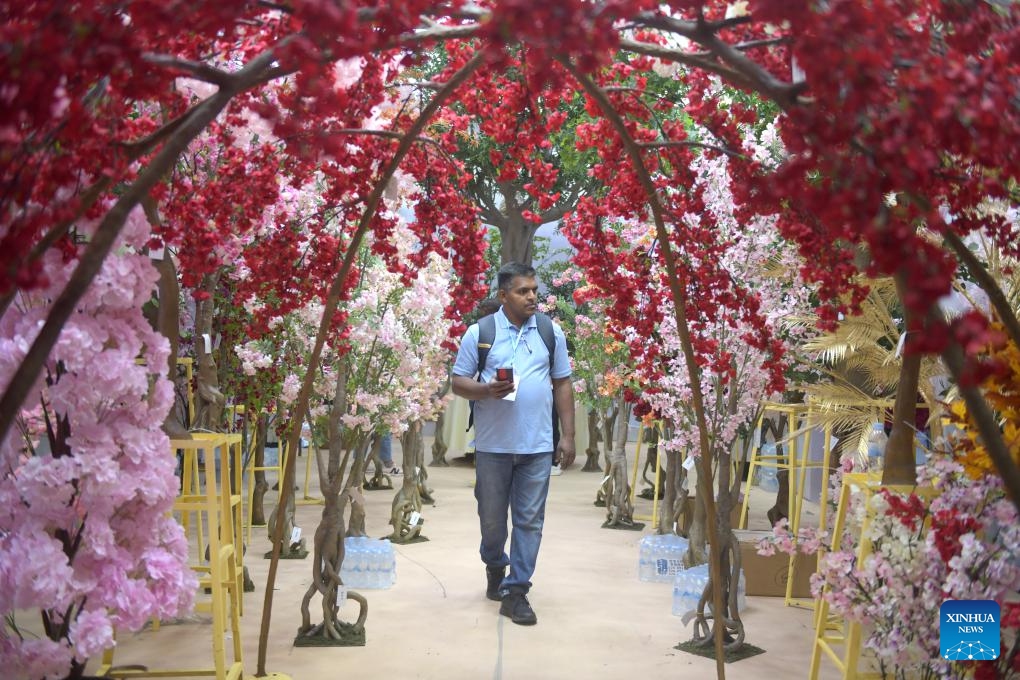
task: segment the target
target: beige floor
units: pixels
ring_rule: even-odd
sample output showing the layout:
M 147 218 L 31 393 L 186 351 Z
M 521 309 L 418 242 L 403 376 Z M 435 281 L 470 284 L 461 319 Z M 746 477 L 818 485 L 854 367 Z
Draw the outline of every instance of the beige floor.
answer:
M 452 680 L 499 679 L 506 680 L 652 678 L 715 678 L 715 662 L 673 649 L 676 644 L 690 638 L 692 630 L 671 614 L 671 585 L 640 582 L 637 577 L 638 543 L 648 532 L 602 530 L 603 510 L 592 505 L 601 474 L 580 472 L 578 465 L 551 481 L 544 540 L 530 599 L 540 620 L 536 627 L 521 627 L 498 615 L 498 604 L 484 598 L 484 571 L 477 554 L 477 520 L 472 492 L 473 468 L 456 458 L 449 468 L 427 468 L 437 504 L 424 508 L 426 542 L 397 547 L 397 583 L 391 589 L 362 591 L 369 599 L 366 646 L 353 648 L 295 648 L 291 644 L 300 619 L 299 601 L 310 580 L 311 560 L 281 562 L 275 591 L 267 671 L 287 674 L 295 680 L 382 678 Z M 726 677 L 734 679 L 807 678 L 813 629 L 811 611 L 785 606 L 780 598 L 752 597 L 743 616 L 749 642 L 766 650 L 766 654 L 726 665 Z M 209 624 L 193 619 L 121 637 L 116 663 L 163 667 L 205 665 L 210 657 Z M 242 623 L 245 673 L 253 675 L 268 563 L 262 556 L 269 546 L 264 529 L 258 529 L 246 559 L 258 590 L 247 595 Z M 367 492 L 369 535 L 386 535 L 392 491 Z M 298 509 L 298 522 L 309 536 L 318 522 L 319 506 L 303 505 Z M 821 678 L 839 677 L 831 663 L 823 660 Z M 637 499 L 636 514 L 650 514 L 651 502 Z M 766 520 L 752 515 L 752 529 Z M 752 495 L 752 512 L 762 514 L 764 503 L 757 509 Z

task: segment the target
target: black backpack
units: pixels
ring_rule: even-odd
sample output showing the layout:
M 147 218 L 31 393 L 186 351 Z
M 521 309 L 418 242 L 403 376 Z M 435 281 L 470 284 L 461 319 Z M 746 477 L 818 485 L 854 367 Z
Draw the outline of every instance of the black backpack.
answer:
M 494 315 L 490 315 L 478 319 L 479 333 L 477 346 L 478 358 L 478 375 L 477 380 L 481 383 L 481 376 L 486 364 L 488 354 L 495 339 L 496 324 Z M 537 311 L 535 315 L 538 331 L 548 350 L 550 374 L 554 365 L 556 343 L 553 328 L 553 323 L 550 317 Z M 559 430 L 558 415 L 554 402 L 552 410 L 553 446 L 555 451 L 559 438 Z M 470 401 L 470 412 L 467 430 L 472 427 L 474 414 L 474 401 Z

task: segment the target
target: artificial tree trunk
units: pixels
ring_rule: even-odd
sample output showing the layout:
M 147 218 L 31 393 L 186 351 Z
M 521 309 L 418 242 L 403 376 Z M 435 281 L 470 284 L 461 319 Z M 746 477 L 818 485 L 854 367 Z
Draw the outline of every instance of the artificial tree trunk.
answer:
M 434 436 L 432 450 L 432 460 L 429 466 L 444 467 L 450 466 L 445 458 L 448 447 L 443 430 L 445 425 L 446 413 L 446 409 L 441 409 L 434 423 Z M 443 386 L 436 395 L 437 401 L 441 401 L 449 392 L 452 388 L 452 377 L 448 377 Z
M 685 516 L 690 512 L 688 501 L 689 495 L 686 484 L 687 472 L 680 463 L 681 452 L 671 449 L 666 449 L 661 453 L 664 460 L 662 482 L 664 492 L 663 501 L 659 507 L 659 515 L 656 519 L 657 525 L 657 534 L 675 534 L 685 536 L 690 523 Z M 667 438 L 671 436 L 668 431 L 664 434 Z
M 616 409 L 617 417 L 615 425 L 615 439 L 609 452 L 608 470 L 606 482 L 606 521 L 602 526 L 606 528 L 639 528 L 644 525 L 635 525 L 633 517 L 633 506 L 630 500 L 630 487 L 627 477 L 626 445 L 628 433 L 628 423 L 632 405 L 623 403 Z
M 402 451 L 405 468 L 409 464 L 414 471 L 419 495 L 423 504 L 434 505 L 435 500 L 432 494 L 432 489 L 428 487 L 428 472 L 424 463 L 425 451 L 425 438 L 423 432 L 423 426 L 420 422 L 410 451 Z
M 599 443 L 601 437 L 600 433 L 599 414 L 596 409 L 590 408 L 587 412 L 588 445 L 585 451 L 586 459 L 581 471 L 590 472 L 601 472 L 602 468 L 599 463 L 600 452 Z
M 912 485 L 916 483 L 915 448 L 915 426 L 919 381 L 922 358 L 921 353 L 904 351 L 893 411 L 893 420 L 884 459 L 882 483 Z M 896 288 L 904 313 L 904 333 L 916 333 L 923 332 L 923 326 L 918 318 L 904 303 L 909 285 L 905 274 L 901 272 L 894 277 Z
M 195 399 L 196 403 L 194 423 L 195 428 L 211 431 L 221 431 L 225 397 L 219 389 L 219 381 L 217 367 L 212 348 L 214 313 L 214 296 L 219 274 L 205 274 L 202 284 L 202 290 L 207 296 L 196 303 L 195 336 L 195 351 L 197 359 L 196 388 Z
M 642 435 L 642 442 L 646 444 L 644 465 L 642 467 L 642 481 L 650 486 L 642 490 L 639 495 L 648 499 L 663 499 L 664 481 L 661 474 L 662 470 L 659 460 L 659 429 L 653 426 L 644 429 Z M 655 473 L 658 467 L 660 474 Z M 650 473 L 652 477 L 648 478 Z
M 269 488 L 264 469 L 265 451 L 267 441 L 269 416 L 265 413 L 260 413 L 256 422 L 255 431 L 254 470 L 254 487 L 252 491 L 251 523 L 255 526 L 264 526 L 266 522 L 264 510 L 264 497 Z
M 422 427 L 420 421 L 414 421 L 401 438 L 403 470 L 402 484 L 392 502 L 390 523 L 394 529 L 389 537 L 391 542 L 403 544 L 427 539 L 421 533 L 424 520 L 421 513 L 423 502 L 419 477 L 425 472 L 419 461 L 419 450 L 423 456 L 424 446 L 421 433 Z
M 429 466 L 440 467 L 449 467 L 449 462 L 445 459 L 449 446 L 445 439 L 444 431 L 446 415 L 445 409 L 439 413 L 435 421 L 435 432 L 431 451 L 432 455 L 432 460 Z
M 737 597 L 741 564 L 739 547 L 731 526 L 731 511 L 739 496 L 740 483 L 731 483 L 731 449 L 732 445 L 718 447 L 714 457 L 717 462 L 718 501 L 715 506 L 716 544 L 713 548 L 720 554 L 719 568 L 723 605 L 722 617 L 706 615 L 706 608 L 712 596 L 714 576 L 710 575 L 696 611 L 693 642 L 708 647 L 713 641 L 711 619 L 721 620 L 725 626 L 726 651 L 738 650 L 743 644 L 745 636 L 744 627 L 737 608 Z M 735 392 L 731 392 L 731 397 L 736 397 Z
M 614 432 L 619 406 L 615 399 L 609 408 L 600 413 L 601 423 L 601 434 L 598 440 L 603 449 L 602 453 L 605 460 L 605 468 L 607 475 L 598 489 L 595 504 L 600 507 L 605 507 L 611 481 L 609 474 L 611 466 L 610 460 L 611 454 L 610 450 L 614 441 Z
M 501 260 L 503 265 L 509 262 L 519 262 L 527 265 L 531 265 L 533 254 L 533 245 L 534 235 L 539 225 L 526 220 L 522 214 L 522 207 L 517 203 L 512 186 L 508 190 L 503 192 L 507 207 L 505 226 L 499 225 L 501 240 Z
M 324 505 L 321 518 L 314 535 L 313 550 L 313 579 L 301 602 L 302 621 L 295 644 L 364 645 L 365 633 L 364 625 L 367 618 L 367 600 L 357 593 L 347 592 L 346 597 L 360 603 L 358 619 L 353 625 L 340 621 L 339 612 L 342 602 L 339 597 L 342 584 L 340 572 L 345 553 L 344 538 L 348 534 L 344 522 L 344 513 L 347 506 L 356 496 L 347 492 L 353 479 L 360 479 L 364 455 L 357 455 L 350 474 L 345 481 L 344 473 L 351 450 L 365 451 L 367 442 L 364 437 L 355 437 L 350 429 L 345 432 L 340 419 L 346 402 L 346 375 L 340 374 L 333 406 L 328 417 L 328 463 L 324 464 L 321 449 L 314 447 Z M 322 623 L 312 625 L 309 607 L 311 600 L 317 593 L 321 598 Z
M 778 487 L 774 505 L 765 512 L 771 526 L 775 526 L 780 520 L 789 518 L 789 469 L 777 470 L 777 477 Z M 781 442 L 783 438 L 789 420 L 781 415 L 775 418 L 765 418 L 762 424 L 762 439 L 763 443 L 770 434 L 774 443 L 777 456 L 783 456 L 784 448 Z
M 296 506 L 294 494 L 289 492 L 283 505 L 277 505 L 270 514 L 267 524 L 267 531 L 271 542 L 277 531 L 277 523 L 283 523 L 282 531 L 283 541 L 280 551 L 281 558 L 302 558 L 307 555 L 304 538 L 298 537 L 296 541 L 294 537 Z M 283 487 L 281 482 L 281 497 Z
M 372 437 L 372 444 L 367 455 L 365 465 L 365 472 L 367 472 L 369 461 L 373 464 L 373 475 L 364 479 L 361 487 L 371 490 L 384 490 L 393 488 L 393 481 L 384 466 L 380 455 L 382 439 L 382 435 L 377 433 Z
M 155 312 L 154 328 L 168 340 L 169 348 L 166 377 L 172 384 L 176 384 L 178 372 L 177 363 L 180 341 L 180 288 L 174 263 L 169 254 L 165 253 L 161 258 L 154 258 L 154 266 L 159 275 L 157 283 L 158 301 Z M 174 406 L 169 410 L 163 424 L 162 428 L 169 437 L 179 439 L 187 439 L 192 438 L 179 415 L 188 409 L 175 401 Z M 150 195 L 142 200 L 143 209 L 150 225 L 157 226 L 162 222 L 155 202 Z

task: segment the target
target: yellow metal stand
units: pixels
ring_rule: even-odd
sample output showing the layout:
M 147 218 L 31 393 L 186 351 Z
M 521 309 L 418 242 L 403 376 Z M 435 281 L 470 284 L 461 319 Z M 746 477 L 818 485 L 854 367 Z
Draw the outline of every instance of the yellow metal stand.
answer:
M 256 466 L 254 453 L 255 441 L 256 437 L 252 437 L 252 454 L 249 458 L 249 464 L 247 468 L 247 486 L 246 503 L 245 524 L 247 531 L 245 535 L 245 542 L 250 545 L 252 540 L 252 526 L 253 504 L 255 484 L 255 472 L 260 471 L 275 471 L 278 483 L 283 484 L 283 471 L 286 463 L 287 453 L 286 440 L 278 441 L 278 449 L 277 464 Z
M 820 667 L 821 656 L 823 652 L 832 660 L 845 679 L 881 678 L 881 673 L 863 672 L 859 671 L 861 636 L 860 623 L 844 620 L 841 616 L 830 613 L 830 606 L 824 596 L 829 590 L 827 585 L 817 607 L 815 617 L 815 635 L 809 674 L 810 680 L 817 680 Z M 831 547 L 834 551 L 840 549 L 842 535 L 846 529 L 848 504 L 852 493 L 864 493 L 866 506 L 871 495 L 881 488 L 880 475 L 872 473 L 849 473 L 844 475 L 833 530 Z M 857 555 L 857 563 L 861 564 L 871 551 L 871 541 L 866 539 L 868 527 L 872 517 L 870 511 L 865 516 L 860 533 L 861 539 Z M 900 491 L 904 487 L 884 487 Z M 838 650 L 842 646 L 842 655 Z
M 657 522 L 658 512 L 659 493 L 661 482 L 661 455 L 656 455 L 652 502 L 652 512 L 650 516 L 634 514 L 632 519 Z M 633 507 L 636 491 L 636 482 L 640 465 L 643 438 L 645 426 L 643 422 L 639 425 L 637 437 L 635 456 L 630 489 L 630 502 Z M 653 426 L 662 434 L 661 422 L 656 421 Z
M 296 503 L 302 505 L 309 505 L 324 504 L 325 500 L 320 496 L 313 496 L 310 494 L 312 470 L 312 462 L 316 455 L 317 448 L 314 443 L 310 438 L 306 453 L 306 460 L 304 482 L 302 498 L 296 499 Z
M 758 432 L 767 414 L 778 413 L 786 417 L 788 434 L 775 444 L 786 444 L 787 455 L 761 455 L 758 447 L 753 450 L 749 464 L 747 486 L 741 507 L 739 526 L 747 526 L 750 491 L 756 467 L 772 467 L 788 471 L 789 489 L 788 497 L 789 521 L 789 530 L 795 541 L 800 529 L 806 485 L 806 476 L 809 468 L 822 468 L 819 504 L 819 528 L 824 531 L 826 523 L 825 509 L 828 499 L 827 471 L 831 460 L 831 426 L 825 425 L 822 461 L 810 462 L 811 437 L 815 426 L 811 405 L 802 403 L 789 404 L 764 401 L 756 427 Z M 786 605 L 814 609 L 815 600 L 794 597 L 798 556 L 795 552 L 789 556 L 788 575 L 784 600 Z M 813 562 L 817 566 L 817 557 Z
M 224 455 L 228 458 L 229 466 L 221 465 L 220 493 L 227 493 L 231 496 L 230 515 L 232 530 L 230 534 L 235 547 L 234 560 L 238 583 L 243 586 L 244 551 L 243 545 L 237 542 L 242 541 L 243 509 L 241 501 L 243 473 L 243 436 L 239 433 L 211 433 L 193 432 L 193 439 L 224 447 Z M 236 600 L 239 615 L 243 615 L 243 594 Z M 238 592 L 243 593 L 243 587 Z
M 208 525 L 208 561 L 200 541 L 197 563 L 192 567 L 202 575 L 199 580 L 200 591 L 209 590 L 211 596 L 208 602 L 196 602 L 195 611 L 207 611 L 212 613 L 212 638 L 213 666 L 195 669 L 154 669 L 133 667 L 117 668 L 114 664 L 114 648 L 106 650 L 97 676 L 114 678 L 214 676 L 218 680 L 238 680 L 244 675 L 241 652 L 240 617 L 242 590 L 241 573 L 235 553 L 240 552 L 240 547 L 235 543 L 236 507 L 240 505 L 240 494 L 230 493 L 232 442 L 223 435 L 210 433 L 198 439 L 171 440 L 171 448 L 184 452 L 184 471 L 195 471 L 204 468 L 204 475 L 190 475 L 174 505 L 174 511 L 184 518 L 194 514 L 196 529 Z M 228 662 L 226 656 L 225 633 L 229 625 L 234 661 Z M 222 474 L 217 475 L 217 459 Z

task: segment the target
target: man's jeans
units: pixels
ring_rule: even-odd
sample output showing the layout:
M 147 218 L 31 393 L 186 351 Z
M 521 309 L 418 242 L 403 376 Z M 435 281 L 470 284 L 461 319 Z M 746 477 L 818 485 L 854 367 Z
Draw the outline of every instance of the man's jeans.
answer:
M 534 572 L 541 541 L 546 499 L 549 487 L 552 453 L 526 454 L 490 453 L 478 451 L 475 455 L 476 480 L 475 489 L 481 528 L 480 556 L 486 566 L 497 568 L 510 566 L 509 575 L 504 579 L 501 592 L 515 591 L 527 593 L 531 585 L 530 579 Z M 508 538 L 507 523 L 508 507 L 510 511 L 512 526 L 510 554 L 509 559 L 504 549 Z

